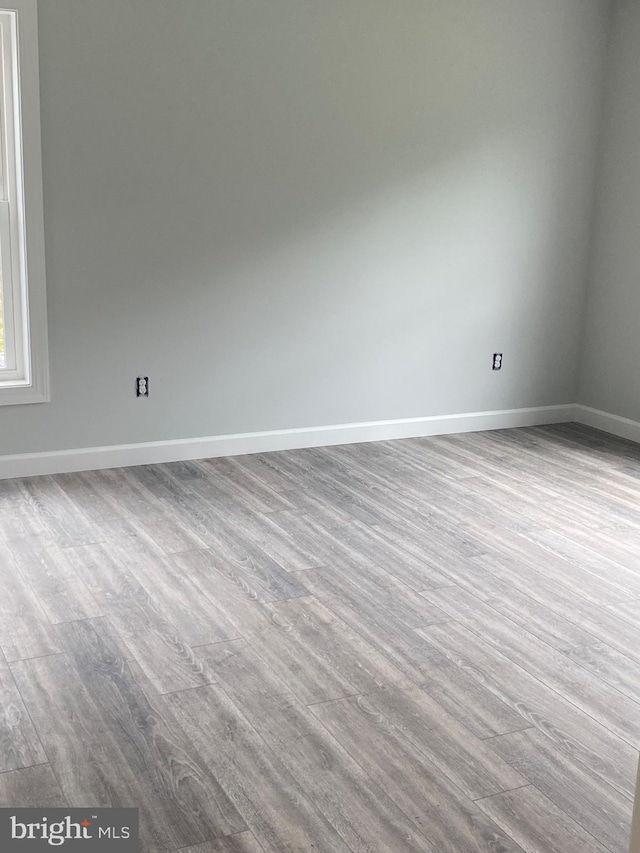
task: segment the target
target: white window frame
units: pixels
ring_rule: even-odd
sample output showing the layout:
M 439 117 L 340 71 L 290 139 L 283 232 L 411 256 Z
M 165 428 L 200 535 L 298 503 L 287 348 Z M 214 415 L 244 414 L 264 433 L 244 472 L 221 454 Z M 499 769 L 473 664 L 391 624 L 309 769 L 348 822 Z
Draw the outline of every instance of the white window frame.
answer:
M 0 86 L 0 131 L 1 135 L 0 174 L 0 261 L 2 265 L 6 367 L 0 370 L 0 405 L 47 402 L 50 398 L 49 380 L 42 178 L 37 15 L 37 0 L 14 0 L 7 6 L 0 1 L 0 60 L 2 71 Z

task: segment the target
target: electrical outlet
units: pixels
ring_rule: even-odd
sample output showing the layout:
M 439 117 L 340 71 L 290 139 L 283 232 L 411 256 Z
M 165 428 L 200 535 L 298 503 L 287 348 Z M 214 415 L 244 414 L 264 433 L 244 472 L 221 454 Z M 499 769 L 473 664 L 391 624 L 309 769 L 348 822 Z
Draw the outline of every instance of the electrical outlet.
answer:
M 494 353 L 493 356 L 492 368 L 494 371 L 501 370 L 502 366 L 503 357 L 502 353 Z
M 136 397 L 149 397 L 149 377 L 136 377 Z

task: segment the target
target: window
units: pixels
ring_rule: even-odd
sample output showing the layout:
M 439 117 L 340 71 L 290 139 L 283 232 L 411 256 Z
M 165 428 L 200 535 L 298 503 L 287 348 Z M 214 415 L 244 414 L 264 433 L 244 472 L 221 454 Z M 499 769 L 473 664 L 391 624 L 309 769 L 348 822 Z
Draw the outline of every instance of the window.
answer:
M 0 405 L 46 401 L 48 397 L 48 371 L 43 222 L 36 0 L 14 0 L 11 10 L 0 7 Z

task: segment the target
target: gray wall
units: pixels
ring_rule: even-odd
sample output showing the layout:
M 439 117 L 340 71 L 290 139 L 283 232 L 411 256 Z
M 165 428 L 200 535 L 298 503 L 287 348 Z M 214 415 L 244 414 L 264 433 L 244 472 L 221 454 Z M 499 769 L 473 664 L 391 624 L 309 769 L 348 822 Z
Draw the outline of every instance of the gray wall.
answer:
M 44 186 L 53 401 L 49 404 L 0 408 L 0 454 L 572 402 L 576 391 L 601 78 L 608 13 L 604 0 L 134 0 L 40 0 Z M 138 402 L 132 394 L 136 374 L 151 376 L 151 399 Z M 489 370 L 494 349 L 506 354 L 502 373 Z
M 616 0 L 614 11 L 602 140 L 602 159 L 598 183 L 598 198 L 592 276 L 585 333 L 580 402 L 607 412 L 640 421 L 640 3 L 636 0 Z

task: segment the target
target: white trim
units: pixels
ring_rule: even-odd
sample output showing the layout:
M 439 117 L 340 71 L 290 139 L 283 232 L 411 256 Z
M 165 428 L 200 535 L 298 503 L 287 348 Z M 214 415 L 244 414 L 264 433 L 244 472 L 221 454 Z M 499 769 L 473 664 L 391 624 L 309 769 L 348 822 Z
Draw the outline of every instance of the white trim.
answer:
M 215 436 L 210 437 L 159 441 L 142 443 L 12 455 L 0 457 L 0 479 L 148 464 L 312 447 L 395 439 L 566 422 L 574 419 L 575 407 L 571 405 L 553 406 L 458 414 L 406 419 Z
M 22 321 L 26 370 L 22 372 L 22 378 L 0 383 L 0 405 L 47 402 L 50 398 L 49 378 L 44 233 L 38 49 L 37 0 L 11 0 L 5 5 L 0 1 L 0 10 L 16 16 L 18 65 L 17 79 L 13 81 L 17 109 L 15 117 L 20 120 L 16 130 L 16 179 L 20 185 L 16 189 L 15 207 L 20 226 L 15 236 L 13 256 L 26 287 L 25 300 L 23 304 Z
M 575 421 L 636 442 L 640 443 L 640 422 L 578 404 L 561 405 L 403 419 L 206 437 L 0 456 L 0 479 L 149 464 L 323 446 L 529 426 Z
M 592 408 L 582 405 L 576 405 L 576 421 L 580 423 L 612 434 L 616 436 L 634 441 L 640 443 L 640 422 Z

